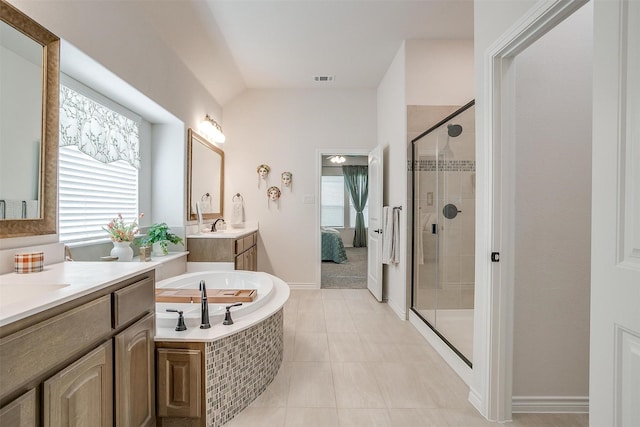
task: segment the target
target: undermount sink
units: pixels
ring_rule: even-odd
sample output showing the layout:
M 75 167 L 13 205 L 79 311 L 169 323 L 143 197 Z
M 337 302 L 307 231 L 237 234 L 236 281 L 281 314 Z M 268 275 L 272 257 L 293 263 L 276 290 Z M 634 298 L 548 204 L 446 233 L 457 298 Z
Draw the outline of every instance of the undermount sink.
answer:
M 0 284 L 0 306 L 4 306 L 22 302 L 28 300 L 32 299 L 51 292 L 55 292 L 70 286 L 69 284 Z

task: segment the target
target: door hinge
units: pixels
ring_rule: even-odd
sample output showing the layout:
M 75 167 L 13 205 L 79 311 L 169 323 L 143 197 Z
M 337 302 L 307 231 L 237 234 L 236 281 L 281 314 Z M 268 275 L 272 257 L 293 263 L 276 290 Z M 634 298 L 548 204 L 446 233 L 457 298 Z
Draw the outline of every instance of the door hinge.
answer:
M 500 260 L 500 253 L 498 252 L 492 252 L 491 255 L 491 262 L 499 262 Z

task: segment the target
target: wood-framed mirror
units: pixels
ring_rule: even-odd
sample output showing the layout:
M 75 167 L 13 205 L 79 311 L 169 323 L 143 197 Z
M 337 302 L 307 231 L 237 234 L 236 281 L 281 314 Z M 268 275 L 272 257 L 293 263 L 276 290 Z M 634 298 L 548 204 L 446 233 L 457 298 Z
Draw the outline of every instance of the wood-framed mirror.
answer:
M 0 0 L 0 31 L 2 35 L 0 46 L 1 61 L 0 86 L 2 104 L 0 119 L 0 238 L 55 234 L 57 229 L 57 170 L 59 127 L 59 59 L 60 39 L 33 20 L 3 0 Z
M 188 162 L 187 183 L 188 191 L 187 220 L 198 220 L 198 205 L 204 220 L 222 218 L 224 198 L 224 152 L 192 129 L 188 129 Z

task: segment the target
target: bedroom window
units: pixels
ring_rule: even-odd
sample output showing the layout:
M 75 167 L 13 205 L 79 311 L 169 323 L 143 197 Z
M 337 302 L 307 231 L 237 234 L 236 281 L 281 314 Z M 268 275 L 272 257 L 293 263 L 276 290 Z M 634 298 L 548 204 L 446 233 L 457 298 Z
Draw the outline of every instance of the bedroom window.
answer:
M 345 188 L 343 176 L 322 176 L 321 201 L 321 226 L 326 227 L 344 227 L 345 221 Z
M 356 212 L 344 183 L 344 178 L 341 174 L 336 176 L 322 176 L 321 201 L 321 226 L 326 227 L 335 227 L 339 228 L 348 227 L 355 228 Z M 368 203 L 363 211 L 365 226 L 368 227 Z
M 60 87 L 59 197 L 59 237 L 61 242 L 71 243 L 107 240 L 107 233 L 101 228 L 119 213 L 129 222 L 138 217 L 138 188 L 140 161 L 139 148 L 139 130 L 142 118 L 65 76 Z

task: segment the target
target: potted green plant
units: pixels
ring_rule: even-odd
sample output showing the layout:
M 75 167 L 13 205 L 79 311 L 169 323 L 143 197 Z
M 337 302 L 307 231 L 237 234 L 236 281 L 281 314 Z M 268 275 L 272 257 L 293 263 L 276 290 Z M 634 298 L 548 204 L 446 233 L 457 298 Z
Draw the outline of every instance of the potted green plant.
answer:
M 149 227 L 146 237 L 142 239 L 141 244 L 145 246 L 149 246 L 155 244 L 160 247 L 162 253 L 155 253 L 155 255 L 164 255 L 168 254 L 168 248 L 167 250 L 168 243 L 177 244 L 183 244 L 182 238 L 172 233 L 166 223 L 155 223 Z

